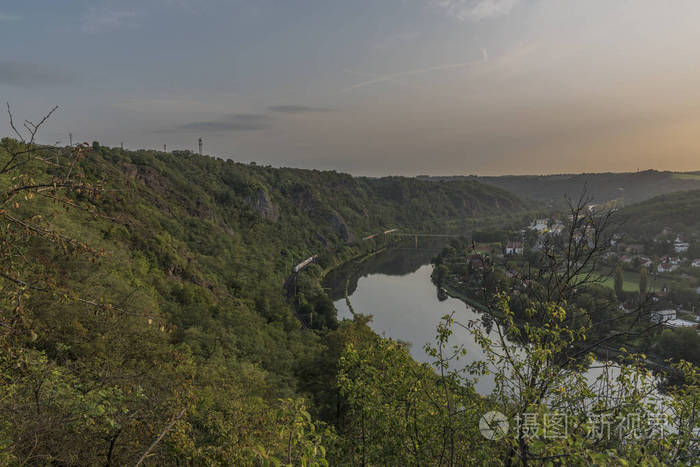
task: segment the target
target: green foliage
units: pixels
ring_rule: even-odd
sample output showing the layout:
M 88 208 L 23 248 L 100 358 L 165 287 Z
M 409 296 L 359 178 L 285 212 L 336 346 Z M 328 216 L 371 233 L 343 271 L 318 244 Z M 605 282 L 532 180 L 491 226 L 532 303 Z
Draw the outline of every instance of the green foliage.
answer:
M 692 191 L 683 191 L 676 193 L 665 194 L 634 205 L 628 206 L 621 210 L 619 215 L 624 231 L 638 238 L 650 238 L 659 234 L 665 227 L 669 227 L 675 232 L 697 232 L 700 227 L 697 214 L 697 207 L 700 202 L 700 190 L 696 189 Z
M 341 402 L 335 382 L 343 345 L 375 338 L 369 329 L 361 332 L 338 326 L 333 305 L 319 283 L 326 269 L 372 249 L 357 238 L 389 227 L 426 230 L 463 228 L 504 206 L 517 211 L 523 205 L 512 195 L 470 181 L 440 185 L 404 178 L 368 179 L 330 172 L 266 168 L 199 156 L 185 152 L 126 151 L 95 144 L 75 150 L 43 147 L 4 138 L 0 150 L 0 332 L 0 463 L 132 465 L 161 434 L 146 463 L 326 465 L 327 450 L 336 447 L 334 430 L 317 419 L 336 420 Z M 319 262 L 297 275 L 295 300 L 287 300 L 285 285 L 293 265 L 313 254 L 321 255 Z
M 615 270 L 614 281 L 614 287 L 615 293 L 619 300 L 623 298 L 623 285 L 624 281 L 623 272 L 621 267 L 618 263 Z
M 640 274 L 639 285 L 639 289 L 640 295 L 644 296 L 647 292 L 648 288 L 648 271 L 646 267 L 642 267 Z
M 339 426 L 342 436 L 340 451 L 344 462 L 356 465 L 477 465 L 492 459 L 492 454 L 499 449 L 480 436 L 477 429 L 478 420 L 486 406 L 483 400 L 474 393 L 471 387 L 460 386 L 455 378 L 440 380 L 429 366 L 415 363 L 404 346 L 391 340 L 378 339 L 359 348 L 348 344 L 341 358 L 338 379 L 341 394 L 346 400 L 347 408 Z

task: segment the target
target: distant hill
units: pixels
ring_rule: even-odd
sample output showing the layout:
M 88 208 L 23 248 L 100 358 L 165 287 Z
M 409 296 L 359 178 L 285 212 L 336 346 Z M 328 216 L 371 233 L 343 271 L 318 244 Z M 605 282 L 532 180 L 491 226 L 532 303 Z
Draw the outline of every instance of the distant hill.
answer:
M 700 231 L 700 190 L 689 191 L 665 194 L 624 208 L 616 215 L 622 223 L 622 230 L 639 235 L 655 235 L 661 232 L 665 227 L 669 227 L 674 232 L 679 232 L 688 234 Z
M 624 173 L 594 173 L 529 176 L 504 176 L 482 177 L 473 176 L 455 177 L 432 177 L 422 176 L 418 179 L 437 181 L 463 179 L 477 181 L 506 190 L 522 198 L 547 203 L 554 207 L 562 205 L 565 195 L 576 199 L 585 187 L 596 203 L 600 203 L 621 198 L 626 205 L 640 202 L 665 193 L 700 189 L 700 172 L 681 173 L 664 171 L 647 170 L 647 171 Z

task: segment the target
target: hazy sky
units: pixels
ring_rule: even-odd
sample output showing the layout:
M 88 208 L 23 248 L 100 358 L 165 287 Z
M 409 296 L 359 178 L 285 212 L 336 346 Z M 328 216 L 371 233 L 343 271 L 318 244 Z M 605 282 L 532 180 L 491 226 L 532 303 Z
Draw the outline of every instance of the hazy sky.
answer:
M 347 171 L 356 174 L 478 174 L 622 171 L 650 168 L 677 170 L 700 170 L 700 1 L 692 0 L 195 0 L 9 0 L 0 3 L 0 100 L 9 101 L 18 117 L 33 119 L 56 103 L 61 107 L 40 137 L 44 143 L 67 142 L 69 130 L 77 140 L 134 148 L 196 149 L 198 136 L 204 139 L 205 152 L 246 162 Z M 0 119 L 0 133 L 9 134 L 5 118 Z

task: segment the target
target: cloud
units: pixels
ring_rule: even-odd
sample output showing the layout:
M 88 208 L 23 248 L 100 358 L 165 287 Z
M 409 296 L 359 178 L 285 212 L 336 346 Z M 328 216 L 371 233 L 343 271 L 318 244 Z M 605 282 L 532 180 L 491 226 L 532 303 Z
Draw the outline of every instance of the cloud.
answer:
M 67 84 L 74 81 L 74 77 L 60 70 L 45 66 L 28 62 L 14 61 L 0 61 L 0 85 L 4 85 L 28 88 L 47 86 L 62 85 Z
M 386 74 L 377 74 L 367 75 L 346 69 L 345 72 L 353 74 L 364 75 L 371 78 L 343 89 L 339 92 L 344 93 L 349 92 L 358 88 L 370 85 L 384 82 L 395 81 L 399 78 L 409 76 L 438 71 L 457 69 L 469 67 L 481 62 L 482 61 L 468 61 L 470 62 L 465 62 L 446 64 L 435 66 L 392 73 Z
M 479 22 L 485 19 L 507 16 L 521 0 L 437 0 L 436 5 L 446 11 L 448 15 L 458 20 L 463 21 Z
M 9 22 L 22 20 L 20 16 L 11 14 L 7 14 L 0 12 L 0 22 Z
M 126 27 L 135 27 L 140 19 L 144 16 L 143 12 L 135 10 L 118 10 L 90 7 L 81 18 L 81 24 L 80 28 L 83 32 L 92 33 L 100 32 L 113 29 L 120 29 Z
M 325 108 L 313 107 L 301 105 L 279 105 L 275 106 L 268 107 L 268 111 L 269 110 L 273 112 L 294 114 L 297 113 L 304 113 L 327 112 L 332 109 Z
M 217 120 L 193 122 L 179 126 L 177 130 L 214 132 L 225 131 L 253 131 L 265 129 L 269 127 L 272 120 L 270 116 L 259 114 L 233 114 Z

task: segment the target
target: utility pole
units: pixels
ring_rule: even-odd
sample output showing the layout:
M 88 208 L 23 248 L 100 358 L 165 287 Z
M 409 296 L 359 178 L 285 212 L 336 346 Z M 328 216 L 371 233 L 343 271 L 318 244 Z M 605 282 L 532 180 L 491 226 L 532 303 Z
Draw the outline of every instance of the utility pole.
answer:
M 163 146 L 163 152 L 167 152 L 167 147 L 165 143 Z
M 202 155 L 203 141 L 201 137 L 198 140 L 199 155 Z
M 72 133 L 69 132 L 69 146 L 73 147 L 72 146 Z

